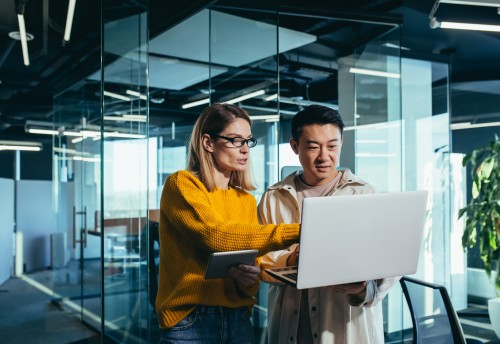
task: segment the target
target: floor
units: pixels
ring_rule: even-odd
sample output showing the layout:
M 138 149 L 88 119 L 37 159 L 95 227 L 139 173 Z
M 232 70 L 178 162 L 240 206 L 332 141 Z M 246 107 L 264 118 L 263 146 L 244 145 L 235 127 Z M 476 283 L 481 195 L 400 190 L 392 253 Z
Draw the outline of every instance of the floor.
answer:
M 0 286 L 0 331 L 1 335 L 0 342 L 4 344 L 18 343 L 47 344 L 87 343 L 92 344 L 100 342 L 98 334 L 94 331 L 81 323 L 74 313 L 65 311 L 52 302 L 50 296 L 36 287 L 19 278 L 12 278 Z
M 50 290 L 43 290 L 43 281 L 51 271 L 44 271 L 34 274 L 30 274 L 28 278 L 11 278 L 0 286 L 0 343 L 5 344 L 17 343 L 86 344 L 96 344 L 101 342 L 100 334 L 82 323 L 78 315 L 60 304 L 52 301 Z M 485 305 L 480 303 L 471 303 L 469 309 L 459 312 L 459 317 L 466 337 L 485 342 L 495 340 L 496 336 L 487 317 L 487 309 Z M 401 343 L 401 339 L 397 341 L 389 341 L 386 343 Z M 34 281 L 42 282 L 39 286 Z M 154 338 L 150 342 L 157 342 Z

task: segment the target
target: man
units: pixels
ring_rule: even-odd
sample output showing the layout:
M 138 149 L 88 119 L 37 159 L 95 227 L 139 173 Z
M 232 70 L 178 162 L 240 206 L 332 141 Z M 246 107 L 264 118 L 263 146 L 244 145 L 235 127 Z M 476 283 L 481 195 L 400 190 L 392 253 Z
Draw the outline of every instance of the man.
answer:
M 277 281 L 264 272 L 261 277 L 270 284 L 268 305 L 268 335 L 269 343 L 323 343 L 357 343 L 361 344 L 384 343 L 382 306 L 381 301 L 397 278 L 379 280 L 300 290 Z M 293 117 L 290 144 L 293 150 L 298 156 L 303 170 L 290 175 L 280 182 L 270 187 L 263 195 L 258 207 L 260 220 L 263 224 L 272 223 L 299 223 L 302 201 L 306 197 L 350 195 L 376 192 L 374 188 L 347 170 L 338 170 L 342 144 L 344 124 L 338 112 L 327 107 L 315 105 L 310 105 Z M 261 268 L 282 267 L 297 264 L 299 253 L 299 245 L 293 245 L 287 250 L 271 252 L 261 258 Z M 336 219 L 332 219 L 333 226 Z

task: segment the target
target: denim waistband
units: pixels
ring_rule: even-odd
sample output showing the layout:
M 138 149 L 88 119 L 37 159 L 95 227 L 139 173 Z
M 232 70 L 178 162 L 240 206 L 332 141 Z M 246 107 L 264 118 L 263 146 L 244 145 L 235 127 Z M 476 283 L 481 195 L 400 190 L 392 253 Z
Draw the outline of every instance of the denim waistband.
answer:
M 241 310 L 249 310 L 248 306 L 244 306 L 236 308 L 232 308 L 220 306 L 219 306 L 198 305 L 193 311 L 193 312 L 197 312 L 201 314 L 215 314 L 226 313 L 237 312 Z

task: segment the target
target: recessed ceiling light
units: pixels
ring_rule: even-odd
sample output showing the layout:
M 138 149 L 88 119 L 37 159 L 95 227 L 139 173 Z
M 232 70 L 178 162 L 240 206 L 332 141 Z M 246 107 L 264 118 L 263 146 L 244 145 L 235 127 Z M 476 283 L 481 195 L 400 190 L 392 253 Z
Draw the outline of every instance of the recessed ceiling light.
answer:
M 21 40 L 21 35 L 19 31 L 13 31 L 8 33 L 9 37 L 15 40 Z M 34 35 L 29 33 L 26 33 L 26 37 L 27 41 L 30 41 L 34 39 Z

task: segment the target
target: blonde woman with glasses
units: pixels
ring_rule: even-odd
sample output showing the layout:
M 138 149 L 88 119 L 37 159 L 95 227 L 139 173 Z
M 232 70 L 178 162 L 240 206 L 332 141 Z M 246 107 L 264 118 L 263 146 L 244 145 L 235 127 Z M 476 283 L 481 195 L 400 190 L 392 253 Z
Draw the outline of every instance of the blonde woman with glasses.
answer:
M 156 304 L 158 318 L 161 329 L 161 343 L 254 343 L 253 329 L 250 318 L 259 284 L 260 268 L 256 265 L 242 265 L 230 269 L 231 277 L 205 280 L 204 273 L 210 254 L 214 252 L 253 249 L 259 250 L 259 255 L 278 249 L 283 249 L 298 241 L 300 224 L 280 224 L 258 225 L 256 200 L 248 191 L 255 189 L 249 177 L 250 151 L 257 143 L 251 132 L 251 121 L 245 110 L 233 105 L 216 103 L 206 108 L 201 114 L 194 127 L 189 145 L 188 167 L 171 175 L 166 180 L 161 197 L 159 286 Z

